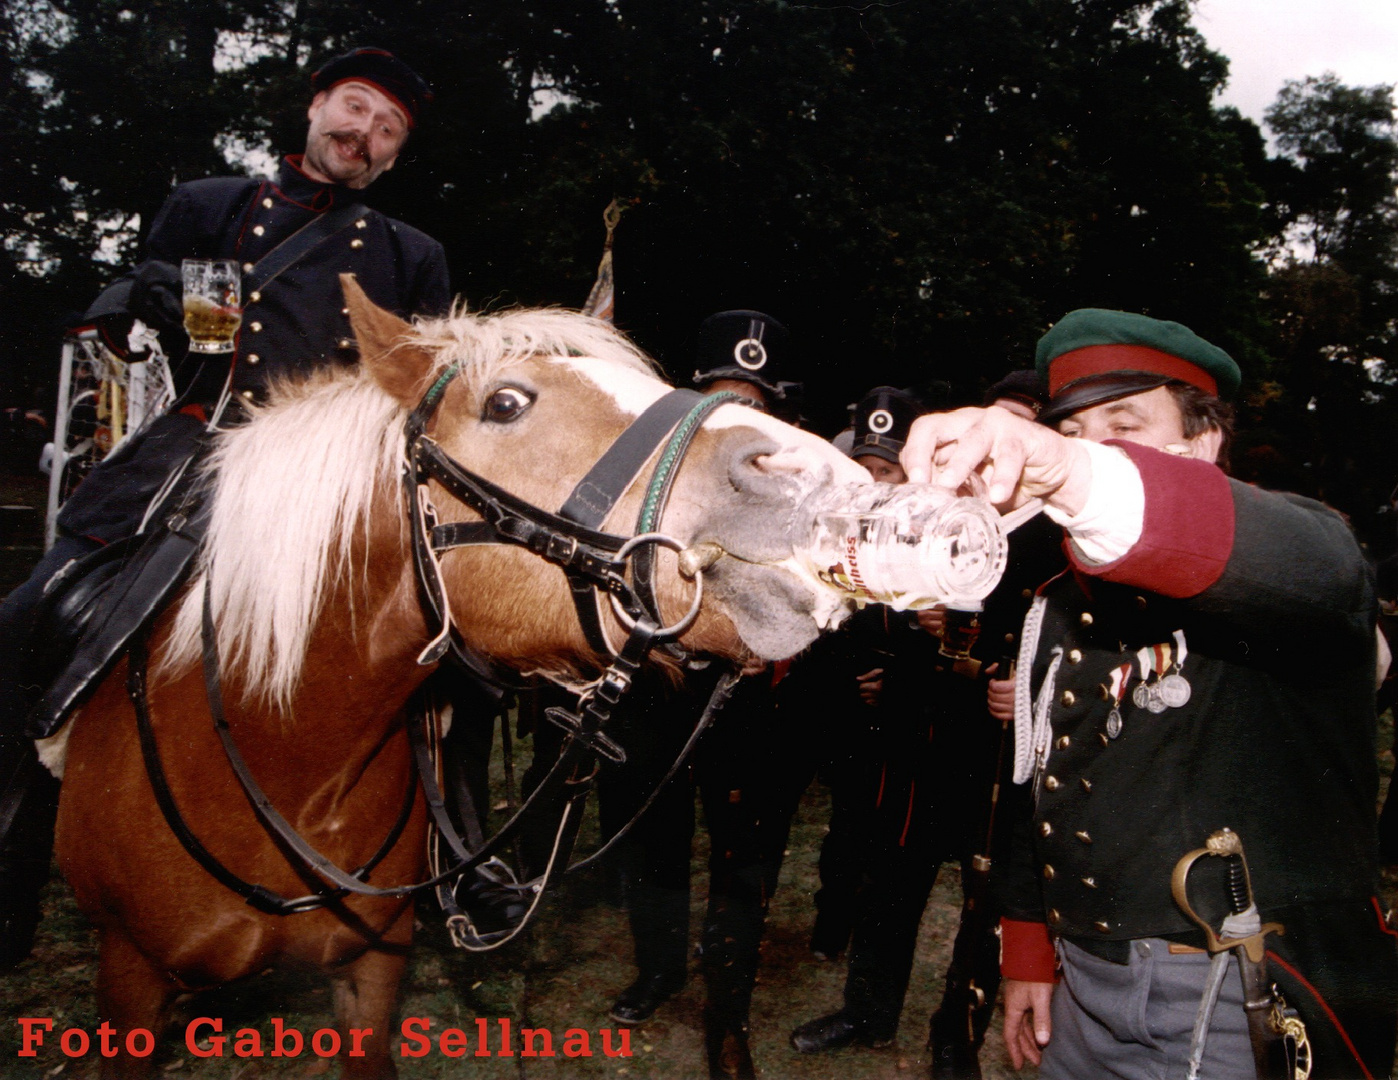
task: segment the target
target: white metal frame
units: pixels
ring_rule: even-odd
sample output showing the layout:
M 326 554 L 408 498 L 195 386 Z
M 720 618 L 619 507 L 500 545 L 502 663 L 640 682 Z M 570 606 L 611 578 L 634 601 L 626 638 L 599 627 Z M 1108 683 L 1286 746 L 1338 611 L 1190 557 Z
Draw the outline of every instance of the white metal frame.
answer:
M 148 354 L 148 359 L 138 362 L 125 362 L 106 347 L 95 327 L 82 327 L 66 334 L 62 346 L 52 454 L 49 458 L 49 485 L 45 521 L 45 550 L 52 546 L 56 535 L 56 520 L 62 504 L 65 474 L 72 463 L 91 458 L 93 464 L 109 455 L 168 407 L 176 394 L 167 360 L 154 333 L 137 320 L 127 341 L 133 355 Z M 109 447 L 103 448 L 91 436 L 74 437 L 72 420 L 76 409 L 97 396 L 103 384 L 120 388 L 120 416 L 111 418 L 122 433 Z

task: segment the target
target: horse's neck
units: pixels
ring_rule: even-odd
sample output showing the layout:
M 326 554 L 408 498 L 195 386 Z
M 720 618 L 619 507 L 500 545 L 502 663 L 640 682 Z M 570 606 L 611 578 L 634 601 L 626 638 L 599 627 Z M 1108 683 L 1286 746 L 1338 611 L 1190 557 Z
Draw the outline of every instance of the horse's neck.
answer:
M 360 570 L 342 577 L 325 604 L 310 640 L 302 679 L 295 703 L 298 727 L 303 713 L 316 727 L 343 728 L 333 717 L 336 712 L 357 716 L 361 733 L 372 739 L 372 730 L 383 729 L 429 671 L 415 662 L 426 641 L 427 633 L 404 537 L 395 522 L 377 527 L 370 538 L 370 551 Z
M 342 763 L 348 772 L 378 754 L 385 742 L 401 729 L 398 718 L 405 702 L 430 670 L 415 663 L 427 637 L 399 519 L 378 514 L 366 537 L 367 551 L 356 554 L 351 572 L 341 575 L 329 590 L 310 635 L 299 683 L 288 708 L 244 715 L 263 730 L 268 747 L 306 764 L 319 762 L 322 775 L 326 757 Z

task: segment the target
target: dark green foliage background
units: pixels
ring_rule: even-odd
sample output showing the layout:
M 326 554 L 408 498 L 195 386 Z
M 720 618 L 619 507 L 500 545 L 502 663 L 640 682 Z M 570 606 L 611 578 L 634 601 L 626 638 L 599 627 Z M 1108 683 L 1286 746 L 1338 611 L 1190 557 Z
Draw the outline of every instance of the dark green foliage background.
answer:
M 601 211 L 614 195 L 629 206 L 617 236 L 618 323 L 684 379 L 694 326 L 721 307 L 760 307 L 787 322 L 799 343 L 813 425 L 833 434 L 849 401 L 875 382 L 920 386 L 942 403 L 970 402 L 1007 369 L 1028 364 L 1037 335 L 1073 306 L 1114 306 L 1181 320 L 1233 352 L 1249 376 L 1242 475 L 1323 495 L 1370 526 L 1398 472 L 1385 441 L 1395 419 L 1391 387 L 1361 365 L 1375 357 L 1392 377 L 1395 342 L 1395 152 L 1391 87 L 1349 88 L 1330 77 L 1289 86 L 1270 117 L 1279 155 L 1270 158 L 1257 125 L 1213 104 L 1228 64 L 1199 37 L 1188 0 L 943 0 L 870 5 L 772 0 L 149 0 L 3 0 L 0 4 L 0 381 L 7 404 L 51 405 L 58 337 L 120 263 L 136 256 L 136 232 L 113 224 L 148 224 L 173 182 L 231 170 L 216 140 L 300 149 L 310 69 L 353 43 L 395 49 L 433 82 L 438 100 L 398 164 L 373 190 L 374 203 L 439 237 L 449 251 L 455 288 L 474 306 L 583 302 L 601 253 Z M 108 262 L 93 260 L 105 228 Z

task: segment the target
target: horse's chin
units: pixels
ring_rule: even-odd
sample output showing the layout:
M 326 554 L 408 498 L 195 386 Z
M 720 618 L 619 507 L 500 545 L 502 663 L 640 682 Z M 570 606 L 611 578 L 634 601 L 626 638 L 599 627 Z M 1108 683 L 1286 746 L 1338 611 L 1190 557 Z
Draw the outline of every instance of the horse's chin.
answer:
M 790 559 L 777 563 L 750 563 L 724 558 L 706 578 L 706 587 L 721 604 L 743 642 L 755 655 L 767 660 L 781 660 L 795 655 L 807 647 L 822 633 L 837 627 L 853 610 L 853 606 Z

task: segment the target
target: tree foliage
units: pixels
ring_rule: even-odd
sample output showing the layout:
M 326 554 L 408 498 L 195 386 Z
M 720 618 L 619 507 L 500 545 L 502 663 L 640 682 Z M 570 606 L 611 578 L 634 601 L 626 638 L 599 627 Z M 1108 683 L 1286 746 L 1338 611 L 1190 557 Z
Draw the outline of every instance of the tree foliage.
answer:
M 1398 480 L 1391 436 L 1398 423 L 1398 209 L 1398 141 L 1392 86 L 1350 87 L 1328 74 L 1287 83 L 1265 116 L 1281 154 L 1267 164 L 1267 186 L 1274 222 L 1271 262 L 1264 298 L 1272 332 L 1268 345 L 1271 361 L 1267 391 L 1255 402 L 1253 442 L 1264 445 L 1274 465 L 1284 465 L 1286 484 L 1313 492 L 1354 514 L 1364 527 Z
M 1391 144 L 1391 100 L 1321 81 L 1285 93 L 1271 117 L 1284 158 L 1268 159 L 1256 125 L 1212 104 L 1228 68 L 1192 26 L 1189 0 L 943 0 L 935 4 L 850 5 L 836 0 L 335 0 L 0 0 L 4 154 L 0 164 L 0 231 L 5 237 L 0 355 L 10 379 L 48 386 L 57 329 L 134 250 L 138 234 L 174 182 L 267 161 L 258 149 L 299 150 L 310 69 L 351 44 L 377 44 L 400 53 L 433 82 L 438 100 L 397 165 L 370 193 L 376 205 L 429 231 L 446 244 L 457 289 L 476 307 L 518 302 L 581 304 L 600 255 L 602 210 L 615 195 L 627 206 L 616 240 L 619 322 L 683 379 L 694 329 L 706 314 L 725 307 L 758 307 L 784 319 L 799 343 L 814 421 L 831 431 L 847 403 L 874 382 L 950 385 L 952 399 L 970 399 L 1007 368 L 1028 363 L 1036 337 L 1065 310 L 1084 305 L 1121 307 L 1181 320 L 1233 351 L 1248 372 L 1287 373 L 1280 299 L 1340 289 L 1358 313 L 1331 334 L 1374 356 L 1392 261 L 1393 209 L 1374 194 Z M 1262 257 L 1286 230 L 1310 230 L 1317 272 L 1267 277 Z

